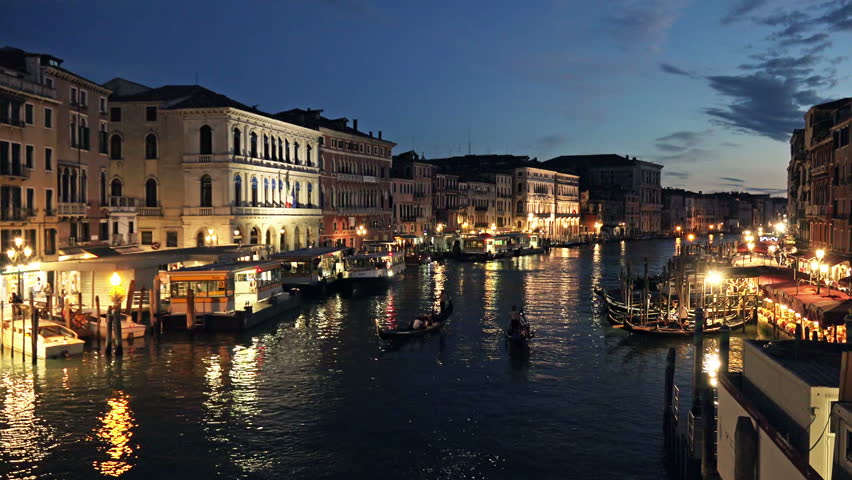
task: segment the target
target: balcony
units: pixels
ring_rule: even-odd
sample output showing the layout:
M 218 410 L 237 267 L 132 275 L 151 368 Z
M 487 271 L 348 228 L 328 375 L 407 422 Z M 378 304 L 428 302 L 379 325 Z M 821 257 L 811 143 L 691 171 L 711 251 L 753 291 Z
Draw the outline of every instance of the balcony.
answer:
M 61 216 L 85 216 L 87 213 L 87 207 L 86 203 L 78 202 L 60 202 L 58 205 L 58 214 Z
M 26 79 L 22 77 L 18 77 L 2 74 L 4 75 L 0 75 L 0 85 L 16 90 L 22 91 L 41 96 L 51 98 L 56 98 L 56 90 Z
M 0 208 L 0 221 L 26 221 L 35 214 L 33 209 L 17 207 L 7 207 L 3 208 Z
M 28 179 L 30 175 L 29 169 L 23 167 L 23 165 L 19 163 L 17 164 L 14 163 L 10 164 L 0 164 L 0 178 L 16 181 L 20 181 Z
M 137 216 L 162 216 L 162 207 L 137 207 Z
M 184 154 L 182 157 L 182 162 L 189 165 L 196 164 L 221 163 L 235 163 L 295 171 L 299 171 L 307 173 L 318 173 L 318 167 L 314 164 L 292 163 L 286 161 L 258 158 L 242 155 L 236 155 L 229 153 L 223 154 Z
M 111 196 L 109 199 L 109 203 L 108 208 L 111 213 L 136 213 L 136 200 L 135 198 L 120 196 Z
M 110 246 L 119 246 L 134 245 L 138 244 L 138 233 L 133 233 L 115 234 L 115 233 L 111 235 L 110 242 Z
M 246 216 L 293 216 L 322 215 L 322 210 L 315 206 L 307 207 L 301 207 L 292 208 L 267 206 L 222 206 L 220 207 L 184 207 L 182 211 L 182 216 L 229 216 L 233 215 Z

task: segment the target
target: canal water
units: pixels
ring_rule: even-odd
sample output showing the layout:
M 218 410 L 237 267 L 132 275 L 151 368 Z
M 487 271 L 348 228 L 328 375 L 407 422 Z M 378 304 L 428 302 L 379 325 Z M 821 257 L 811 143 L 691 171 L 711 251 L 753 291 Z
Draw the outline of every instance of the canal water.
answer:
M 6 352 L 0 361 L 0 479 L 62 479 L 116 477 L 131 479 L 170 478 L 483 478 L 594 478 L 653 479 L 663 478 L 661 417 L 665 363 L 668 347 L 677 348 L 677 376 L 684 412 L 689 404 L 692 357 L 690 342 L 632 337 L 607 325 L 592 290 L 594 285 L 617 286 L 619 270 L 629 261 L 638 273 L 646 256 L 656 272 L 675 249 L 672 240 L 657 240 L 553 250 L 550 254 L 487 262 L 410 267 L 407 275 L 385 288 L 316 300 L 297 312 L 244 335 L 165 335 L 160 341 L 136 342 L 120 360 L 89 350 L 82 358 L 41 362 L 35 367 Z M 375 319 L 386 325 L 408 321 L 414 315 L 432 308 L 435 290 L 445 290 L 454 300 L 456 310 L 445 333 L 401 344 L 383 343 L 375 333 Z M 512 304 L 523 306 L 538 335 L 528 352 L 508 348 L 500 333 Z M 741 338 L 732 337 L 733 365 L 738 363 Z

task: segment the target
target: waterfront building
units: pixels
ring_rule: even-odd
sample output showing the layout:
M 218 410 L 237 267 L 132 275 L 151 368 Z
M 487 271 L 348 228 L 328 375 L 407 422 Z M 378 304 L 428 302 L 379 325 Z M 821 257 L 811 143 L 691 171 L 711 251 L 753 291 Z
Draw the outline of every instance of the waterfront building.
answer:
M 121 79 L 114 79 L 106 84 L 114 93 L 110 100 L 109 150 L 110 164 L 108 182 L 111 197 L 123 198 L 124 205 L 136 205 L 140 243 L 148 248 L 171 248 L 236 243 L 267 245 L 271 251 L 295 249 L 315 245 L 319 237 L 322 221 L 318 149 L 321 135 L 318 131 L 283 121 L 269 114 L 197 85 L 172 85 L 150 88 Z
M 494 183 L 485 181 L 464 181 L 464 188 L 467 193 L 468 202 L 464 216 L 471 230 L 487 230 L 494 226 L 496 230 L 496 186 Z
M 613 154 L 601 154 L 597 155 L 567 155 L 554 158 L 542 163 L 542 168 L 579 175 L 582 188 L 590 191 L 591 198 L 602 197 L 608 200 L 606 206 L 621 213 L 618 217 L 611 216 L 604 226 L 611 229 L 625 224 L 628 235 L 653 235 L 661 233 L 661 212 L 662 206 L 660 181 L 662 165 L 628 156 L 624 157 Z
M 416 152 L 409 151 L 393 157 L 392 174 L 393 179 L 409 180 L 413 181 L 412 204 L 410 209 L 406 209 L 406 214 L 400 218 L 406 220 L 414 220 L 398 225 L 397 232 L 402 233 L 403 226 L 408 227 L 408 234 L 421 236 L 433 233 L 435 224 L 432 212 L 432 188 L 435 166 L 429 163 L 424 162 Z
M 322 110 L 308 109 L 292 109 L 274 115 L 279 119 L 319 131 L 321 135 L 319 148 L 323 225 L 319 244 L 326 246 L 347 246 L 360 248 L 363 240 L 392 240 L 391 170 L 393 142 L 383 139 L 381 130 L 375 138 L 372 131 L 367 133 L 358 130 L 358 120 L 353 120 L 351 127 L 347 118 L 328 119 L 321 115 Z
M 575 175 L 567 174 L 535 167 L 520 167 L 514 169 L 515 226 L 517 230 L 536 231 L 557 242 L 567 241 L 579 237 L 580 212 L 579 199 L 579 178 Z
M 393 213 L 392 219 L 394 235 L 406 235 L 417 236 L 418 229 L 417 224 L 417 206 L 414 200 L 414 187 L 415 183 L 413 179 L 405 178 L 391 178 L 391 194 Z
M 808 219 L 805 207 L 810 202 L 810 184 L 808 177 L 810 172 L 805 147 L 804 129 L 795 129 L 790 140 L 790 161 L 788 167 L 787 198 L 788 232 L 804 244 L 808 244 L 810 237 L 810 229 L 808 223 Z
M 463 209 L 459 189 L 459 175 L 444 172 L 436 171 L 433 177 L 433 213 L 435 217 L 436 229 L 440 226 L 440 230 L 449 231 L 457 231 L 460 227 L 459 219 Z M 509 195 L 511 198 L 511 191 Z
M 846 345 L 820 342 L 801 342 L 791 341 L 773 342 L 750 340 L 743 342 L 742 372 L 723 374 L 719 376 L 717 423 L 717 471 L 722 480 L 740 478 L 773 479 L 793 479 L 832 478 L 832 463 L 836 433 L 830 427 L 832 404 L 838 399 L 839 391 L 841 356 Z M 752 472 L 745 477 L 735 476 L 736 470 Z
M 41 273 L 35 263 L 56 260 L 59 255 L 72 256 L 78 253 L 77 247 L 102 244 L 108 240 L 108 228 L 114 213 L 109 207 L 104 181 L 107 165 L 105 146 L 109 90 L 62 67 L 63 60 L 48 54 L 31 53 L 5 46 L 0 51 L 0 243 L 2 252 L 11 247 L 15 238 L 22 238 L 24 247 L 31 250 L 29 271 L 21 276 L 23 285 L 16 287 L 16 275 L 4 276 L 1 296 L 5 299 L 13 289 L 23 293 L 40 278 L 58 290 L 75 291 L 79 286 L 64 278 L 54 278 L 53 272 Z

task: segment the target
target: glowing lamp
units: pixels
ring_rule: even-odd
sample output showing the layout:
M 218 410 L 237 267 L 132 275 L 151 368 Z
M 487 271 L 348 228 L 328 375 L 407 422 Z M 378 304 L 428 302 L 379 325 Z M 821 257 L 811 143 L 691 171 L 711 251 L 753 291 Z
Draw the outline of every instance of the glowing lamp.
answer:
M 112 286 L 116 287 L 121 285 L 121 279 L 118 273 L 114 272 L 110 278 L 110 282 Z
M 6 253 L 10 260 L 13 260 L 15 256 L 15 250 L 12 249 L 8 249 Z
M 16 237 L 14 240 L 15 245 L 19 248 L 22 246 L 23 242 L 23 238 L 19 237 Z
M 817 259 L 821 261 L 824 257 L 825 256 L 825 252 L 823 249 L 819 249 L 816 251 L 816 255 Z

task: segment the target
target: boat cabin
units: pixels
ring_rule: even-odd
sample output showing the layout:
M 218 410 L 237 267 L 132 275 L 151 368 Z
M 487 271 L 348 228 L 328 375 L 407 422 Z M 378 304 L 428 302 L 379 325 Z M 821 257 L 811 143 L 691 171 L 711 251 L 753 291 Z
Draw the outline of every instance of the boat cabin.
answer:
M 497 257 L 505 255 L 509 250 L 511 240 L 509 236 L 504 234 L 496 234 L 483 233 L 481 234 L 462 235 L 459 239 L 462 254 L 474 256 L 478 256 Z
M 318 247 L 316 248 L 306 248 L 275 254 L 271 259 L 281 263 L 281 277 L 283 285 L 302 286 L 314 286 L 324 283 L 331 283 L 344 277 L 344 261 L 345 247 Z
M 214 264 L 160 272 L 162 282 L 168 282 L 168 294 L 169 314 L 174 315 L 183 315 L 187 313 L 187 303 L 191 290 L 194 299 L 195 313 L 202 314 L 228 313 L 243 309 L 247 305 L 256 309 L 255 305 L 283 292 L 281 261 L 261 261 Z
M 362 244 L 362 251 L 367 254 L 372 254 L 394 252 L 400 251 L 400 246 L 396 242 L 392 241 L 363 241 Z
M 361 278 L 390 278 L 395 276 L 404 272 L 405 268 L 405 256 L 398 252 L 387 252 L 385 253 L 377 253 L 357 255 L 351 256 L 346 258 L 346 278 L 352 279 Z

